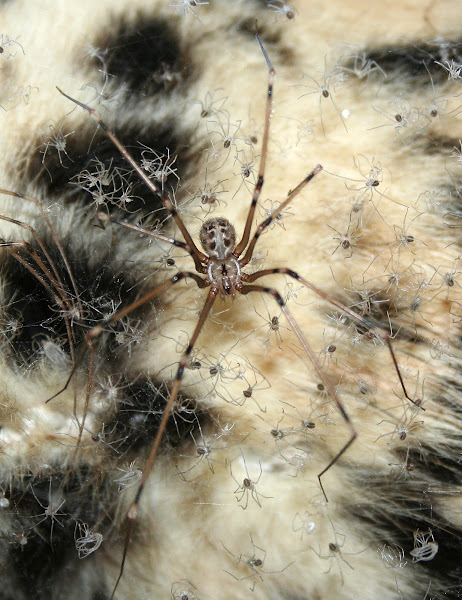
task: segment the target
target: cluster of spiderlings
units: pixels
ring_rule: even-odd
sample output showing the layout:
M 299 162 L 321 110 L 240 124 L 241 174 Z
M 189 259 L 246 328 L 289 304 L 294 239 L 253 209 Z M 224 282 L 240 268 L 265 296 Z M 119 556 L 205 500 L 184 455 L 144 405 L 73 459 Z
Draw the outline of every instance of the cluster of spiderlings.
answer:
M 174 398 L 172 419 L 179 430 L 179 421 L 186 421 L 191 425 L 179 448 L 169 448 L 169 458 L 175 461 L 178 476 L 189 483 L 200 476 L 213 476 L 219 468 L 228 472 L 228 503 L 246 510 L 269 510 L 275 483 L 264 486 L 276 468 L 295 478 L 313 462 L 315 446 L 324 444 L 328 425 L 336 425 L 340 419 L 337 407 L 324 379 L 303 390 L 312 403 L 306 410 L 265 394 L 272 384 L 247 357 L 229 352 L 204 356 L 195 348 L 184 368 L 187 372 L 180 389 L 201 400 L 206 408 L 215 400 L 223 414 L 202 426 L 196 405 L 185 396 Z M 390 339 L 395 333 L 393 318 L 400 312 L 416 320 L 427 302 L 441 294 L 449 298 L 457 286 L 458 260 L 450 267 L 429 266 L 430 272 L 416 262 L 425 243 L 415 232 L 420 211 L 403 205 L 399 216 L 389 224 L 383 205 L 388 202 L 399 203 L 388 189 L 391 178 L 380 161 L 363 155 L 353 157 L 353 166 L 344 174 L 334 174 L 346 184 L 341 198 L 335 198 L 326 211 L 329 231 L 322 232 L 330 245 L 328 254 L 352 260 L 351 280 L 334 288 L 349 296 L 348 306 L 365 319 L 353 326 L 351 313 L 338 311 L 332 316 L 335 331 L 326 333 L 324 347 L 315 346 L 317 361 L 343 392 L 355 388 L 353 398 L 367 397 L 367 402 L 375 400 L 374 376 L 345 359 L 374 345 L 373 354 L 384 346 L 387 338 L 376 334 L 368 319 L 375 319 Z M 187 198 L 180 210 L 186 217 L 189 204 L 207 213 L 228 206 L 223 198 L 234 199 L 244 186 L 252 196 L 258 164 L 257 135 L 225 109 L 226 100 L 217 89 L 200 102 L 200 119 L 206 138 L 204 182 L 183 188 Z M 314 100 L 324 135 L 330 136 L 330 112 L 345 125 L 350 111 L 337 107 L 337 91 L 344 87 L 348 77 L 366 83 L 387 77 L 380 64 L 358 49 L 351 57 L 352 67 L 324 65 L 324 74 L 315 79 L 305 74 L 303 84 L 310 91 L 302 96 L 304 102 Z M 171 381 L 178 363 L 161 374 L 165 387 L 152 383 L 151 395 L 158 394 L 162 401 L 133 411 L 125 376 L 89 370 L 85 411 L 102 401 L 129 414 L 130 426 L 147 434 L 147 419 L 155 414 L 158 422 L 170 395 Z M 93 158 L 72 182 L 91 196 L 94 210 L 118 208 L 129 213 L 135 199 L 126 171 Z M 387 416 L 378 423 L 387 446 L 406 449 L 400 475 L 389 474 L 402 483 L 415 472 L 410 443 L 417 447 L 424 429 L 419 406 L 409 405 L 405 399 L 398 407 L 383 408 Z M 408 143 L 407 131 L 424 133 L 433 118 L 449 115 L 446 97 L 431 97 L 425 110 L 400 93 L 386 106 L 375 110 L 390 123 L 400 141 Z M 83 433 L 118 456 L 112 484 L 119 494 L 139 486 L 143 476 L 140 465 L 126 456 L 123 444 L 129 436 L 125 431 L 117 440 L 115 429 L 101 421 L 97 430 L 91 418 L 81 417 L 79 444 Z M 145 336 L 138 317 L 125 315 L 113 323 L 107 323 L 120 308 L 120 298 L 106 305 L 99 300 L 103 328 L 114 332 L 106 348 L 132 358 Z M 285 350 L 288 346 L 280 308 L 259 305 L 253 312 L 252 336 L 263 342 L 268 358 L 271 344 Z M 228 572 L 235 580 L 248 582 L 252 590 L 269 573 L 280 573 L 291 565 L 270 572 L 265 565 L 266 551 L 255 545 L 251 536 L 252 549 L 246 554 L 227 552 L 237 564 Z M 179 180 L 175 154 L 161 152 L 142 144 L 140 165 L 161 191 L 169 177 Z M 343 582 L 343 563 L 347 565 L 346 537 L 333 529 L 334 537 L 313 553 L 328 564 L 327 572 L 337 564 Z M 64 168 L 69 158 L 65 129 L 63 125 L 52 127 L 40 147 L 44 166 L 53 151 Z M 230 418 L 230 406 L 240 408 L 250 399 L 257 407 L 263 424 L 248 433 L 248 442 Z M 103 540 L 102 534 L 82 521 L 77 523 L 75 541 L 79 558 L 84 558 L 98 549 Z M 97 61 L 104 83 L 94 88 L 100 104 L 115 100 L 109 94 L 109 61 L 106 50 L 89 46 L 88 58 Z M 48 519 L 52 529 L 61 526 L 63 502 L 58 493 L 40 503 L 36 527 Z M 412 555 L 414 562 L 432 560 L 439 548 L 432 535 L 415 531 Z M 42 341 L 39 350 L 51 365 L 65 365 L 64 338 L 50 336 Z M 317 520 L 309 510 L 296 513 L 292 528 L 303 543 L 317 528 Z M 186 579 L 172 584 L 171 598 L 190 600 L 198 598 L 198 592 Z M 200 23 L 198 14 L 208 2 L 189 0 L 169 4 L 177 12 L 193 15 Z M 274 0 L 265 5 L 275 16 L 293 20 L 297 11 L 283 0 Z M 394 569 L 402 566 L 401 549 L 383 546 L 382 558 Z M 171 255 L 172 248 L 153 262 L 153 271 L 176 268 L 176 258 Z M 281 205 L 280 200 L 262 199 L 257 207 L 264 219 Z M 13 340 L 22 324 L 7 319 L 2 325 L 7 339 Z M 354 261 L 367 247 L 374 256 L 360 271 Z M 292 211 L 285 208 L 270 225 L 285 228 Z M 375 248 L 370 235 L 378 221 L 386 235 Z M 264 462 L 256 440 L 264 437 L 272 461 Z M 286 285 L 284 300 L 296 302 L 298 289 Z M 438 63 L 458 80 L 456 64 Z M 432 208 L 439 204 L 438 190 L 426 197 Z M 261 415 L 267 408 L 267 396 L 277 409 L 266 417 Z M 447 353 L 437 340 L 433 352 L 440 357 Z M 460 162 L 460 150 L 455 147 L 452 158 L 456 167 Z M 72 323 L 72 306 L 65 306 L 61 310 Z M 164 81 L 172 78 L 167 65 L 159 77 Z M 310 136 L 312 119 L 299 125 Z M 232 180 L 220 179 L 226 163 Z M 409 374 L 404 358 L 399 365 L 407 380 Z M 372 266 L 384 271 L 380 278 L 372 274 Z M 2 494 L 0 507 L 6 508 L 10 501 Z M 206 323 L 221 324 L 215 314 Z M 178 342 L 178 354 L 188 345 Z M 241 454 L 236 458 L 233 447 L 239 447 Z M 171 204 L 178 210 L 174 196 Z M 335 306 L 336 295 L 329 298 Z M 284 389 L 291 390 L 292 380 Z

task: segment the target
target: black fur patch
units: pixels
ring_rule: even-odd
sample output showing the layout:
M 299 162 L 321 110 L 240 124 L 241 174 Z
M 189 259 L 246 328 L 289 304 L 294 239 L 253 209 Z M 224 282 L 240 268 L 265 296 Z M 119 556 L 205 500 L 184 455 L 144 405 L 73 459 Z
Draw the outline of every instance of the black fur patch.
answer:
M 108 527 L 109 523 L 100 520 L 99 509 L 103 483 L 96 472 L 92 474 L 85 470 L 79 473 L 71 474 L 66 480 L 63 472 L 54 472 L 42 477 L 23 478 L 21 486 L 7 494 L 11 507 L 15 512 L 13 527 L 8 544 L 8 551 L 4 557 L 6 562 L 9 581 L 13 581 L 14 598 L 37 598 L 37 600 L 54 597 L 53 590 L 60 586 L 67 587 L 61 580 L 72 563 L 78 561 L 75 545 L 76 527 L 83 522 L 90 527 L 99 522 L 98 528 L 101 532 Z M 19 542 L 26 537 L 27 543 Z
M 168 387 L 164 384 L 151 381 L 132 378 L 133 383 L 121 384 L 123 400 L 119 411 L 114 420 L 106 425 L 106 430 L 110 432 L 111 446 L 116 448 L 119 453 L 128 451 L 137 453 L 141 449 L 152 444 L 156 434 L 168 399 L 169 391 Z M 196 411 L 194 400 L 185 398 L 179 394 L 176 400 L 173 413 L 168 422 L 164 439 L 164 443 L 173 448 L 177 447 L 188 435 L 192 431 L 197 428 L 200 421 L 201 414 Z
M 111 26 L 104 28 L 104 33 L 94 41 L 94 46 L 101 49 L 102 56 L 107 58 L 107 70 L 111 78 L 117 78 L 120 85 L 131 93 L 152 97 L 160 93 L 168 92 L 178 86 L 184 86 L 192 75 L 193 70 L 191 61 L 185 48 L 167 20 L 157 18 L 147 22 L 148 17 L 142 14 L 134 22 L 120 21 L 114 22 Z M 93 59 L 95 68 L 101 68 L 101 60 Z
M 386 74 L 385 83 L 395 82 L 399 80 L 401 86 L 414 86 L 417 80 L 420 86 L 431 84 L 430 73 L 434 84 L 442 84 L 448 81 L 448 71 L 438 63 L 445 65 L 454 61 L 459 64 L 462 62 L 462 41 L 436 40 L 432 42 L 422 42 L 417 40 L 415 44 L 408 42 L 393 46 L 366 50 L 365 58 L 378 64 Z M 347 66 L 353 68 L 355 63 L 351 61 Z
M 66 139 L 66 152 L 58 153 L 55 147 L 50 146 L 44 157 L 44 145 L 51 140 L 46 138 L 37 139 L 37 150 L 29 158 L 26 178 L 41 186 L 48 195 L 59 199 L 61 204 L 76 203 L 80 206 L 86 206 L 94 211 L 104 208 L 104 202 L 99 205 L 94 195 L 99 189 L 87 185 L 88 191 L 79 186 L 79 174 L 85 171 L 94 174 L 97 170 L 95 158 L 103 163 L 103 168 L 112 172 L 116 169 L 122 173 L 125 181 L 124 188 L 130 190 L 131 202 L 124 203 L 129 213 L 138 212 L 144 215 L 163 210 L 161 201 L 158 195 L 152 193 L 125 161 L 118 150 L 101 131 L 96 132 L 89 117 L 82 115 L 83 119 L 89 118 L 88 124 L 83 121 L 82 130 L 71 132 L 63 130 L 62 134 L 71 133 Z M 118 129 L 116 133 L 118 137 L 139 164 L 141 160 L 143 152 L 147 150 L 149 158 L 154 156 L 150 150 L 161 156 L 174 155 L 178 150 L 178 156 L 175 164 L 179 176 L 183 176 L 186 168 L 186 152 L 180 152 L 185 138 L 176 135 L 170 123 L 148 124 L 136 129 L 130 126 Z M 110 184 L 103 192 L 107 191 L 107 206 L 114 211 L 118 209 L 117 203 L 122 193 L 112 194 L 112 188 Z M 167 192 L 175 188 L 177 178 L 170 174 L 164 185 Z
M 172 104 L 171 119 L 160 121 L 156 116 L 156 99 L 166 103 L 173 89 L 185 92 L 189 82 L 193 80 L 193 66 L 186 47 L 166 21 L 157 18 L 146 23 L 146 18 L 141 14 L 135 23 L 119 22 L 105 28 L 101 38 L 94 42 L 99 58 L 91 58 L 92 68 L 99 71 L 108 69 L 112 92 L 119 82 L 122 104 L 130 103 L 134 111 L 141 96 L 147 96 L 153 100 L 153 115 L 147 122 L 115 123 L 118 103 L 110 104 L 104 119 L 139 164 L 142 160 L 142 153 L 147 151 L 148 159 L 154 159 L 154 154 L 176 158 L 174 162 L 178 177 L 171 173 L 163 184 L 167 194 L 175 190 L 179 178 L 184 179 L 187 170 L 194 168 L 194 159 L 186 149 L 190 146 L 189 134 L 177 117 L 178 97 Z M 152 193 L 127 164 L 116 148 L 96 126 L 89 116 L 82 113 L 82 127 L 72 131 L 64 119 L 44 125 L 43 129 L 30 137 L 24 147 L 33 148 L 23 160 L 16 160 L 15 164 L 25 164 L 25 178 L 40 186 L 47 194 L 59 198 L 59 202 L 75 202 L 98 209 L 102 208 L 92 195 L 93 189 L 86 191 L 77 185 L 80 172 L 95 169 L 91 161 L 96 158 L 104 164 L 104 168 L 119 169 L 125 180 L 125 189 L 129 188 L 132 199 L 126 206 L 129 213 L 138 212 L 145 215 L 161 209 L 162 204 L 158 196 Z M 107 203 L 113 211 L 117 205 L 117 198 Z M 69 100 L 69 110 L 79 110 Z M 84 52 L 81 48 L 77 59 L 81 62 Z M 85 82 L 88 76 L 82 72 L 82 81 Z
M 51 340 L 59 345 L 69 357 L 70 351 L 70 342 L 63 313 L 67 312 L 74 339 L 75 350 L 83 341 L 83 337 L 91 326 L 114 313 L 118 305 L 114 303 L 117 298 L 127 304 L 135 299 L 139 292 L 130 277 L 130 272 L 112 268 L 108 252 L 99 256 L 99 260 L 93 260 L 91 247 L 74 251 L 68 240 L 61 239 L 68 260 L 71 265 L 84 315 L 76 315 L 69 314 L 77 305 L 69 276 L 60 254 L 49 233 L 40 236 L 59 274 L 63 284 L 65 297 L 70 305 L 63 305 L 61 298 L 45 272 L 36 264 L 27 251 L 20 249 L 19 254 L 49 286 L 46 287 L 22 264 L 13 256 L 4 252 L 2 263 L 2 281 L 4 282 L 6 298 L 1 315 L 4 334 L 3 339 L 9 340 L 9 359 L 15 364 L 24 368 L 32 365 L 46 340 Z M 44 262 L 51 273 L 51 267 L 35 241 L 32 246 Z M 100 351 L 104 352 L 105 344 L 100 344 Z M 137 311 L 132 317 L 140 317 L 141 313 Z M 110 354 L 114 359 L 114 347 Z M 113 329 L 117 331 L 117 324 Z
M 431 598 L 459 598 L 462 591 L 460 580 L 462 570 L 460 566 L 460 554 L 462 550 L 462 532 L 438 513 L 438 501 L 458 487 L 452 487 L 452 482 L 461 480 L 454 477 L 454 465 L 444 468 L 444 456 L 439 457 L 428 446 L 420 445 L 415 449 L 404 447 L 395 449 L 395 454 L 402 468 L 397 466 L 392 468 L 389 474 L 361 473 L 361 485 L 363 489 L 365 502 L 353 505 L 348 518 L 359 518 L 361 530 L 366 531 L 379 552 L 387 553 L 389 549 L 400 549 L 405 552 L 401 560 L 408 563 L 407 569 L 414 568 L 421 587 L 416 585 L 414 598 L 420 599 L 431 581 Z M 425 535 L 430 529 L 438 545 L 438 551 L 432 560 L 413 563 L 413 557 L 410 553 L 414 548 L 414 532 L 419 531 Z M 434 485 L 435 476 L 441 483 L 441 489 Z

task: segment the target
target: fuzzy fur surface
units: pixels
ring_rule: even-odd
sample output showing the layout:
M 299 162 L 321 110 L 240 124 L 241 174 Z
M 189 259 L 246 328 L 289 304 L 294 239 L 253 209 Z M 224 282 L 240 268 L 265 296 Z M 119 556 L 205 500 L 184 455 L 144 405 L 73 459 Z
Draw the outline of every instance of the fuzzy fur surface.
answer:
M 192 279 L 180 282 L 111 325 L 107 319 L 180 271 L 195 269 L 186 251 L 113 223 L 99 224 L 96 212 L 183 239 L 160 199 L 146 188 L 88 113 L 61 95 L 55 87 L 95 109 L 176 207 L 194 241 L 207 217 L 224 216 L 242 233 L 257 177 L 265 126 L 268 66 L 255 38 L 255 21 L 276 74 L 264 181 L 252 232 L 318 163 L 324 167 L 260 237 L 246 273 L 274 267 L 290 268 L 325 292 L 332 302 L 285 275 L 271 275 L 257 282 L 278 290 L 313 350 L 319 374 L 272 295 L 256 293 L 217 300 L 194 346 L 160 450 L 149 476 L 130 535 L 123 575 L 113 597 L 120 599 L 285 600 L 458 598 L 462 596 L 461 363 L 462 279 L 461 237 L 462 215 L 462 6 L 458 0 L 294 2 L 293 11 L 282 0 L 173 3 L 158 0 L 51 2 L 0 1 L 0 240 L 0 599 L 110 599 L 121 569 L 128 515 L 182 354 L 189 342 L 207 294 Z M 358 437 L 322 477 L 325 499 L 317 477 L 351 437 L 353 429 Z M 101 323 L 92 359 L 84 336 Z M 364 320 L 359 321 L 331 302 L 348 306 Z M 404 397 L 397 365 L 407 391 L 418 407 Z M 341 409 L 322 381 L 331 381 Z M 391 337 L 396 367 L 385 341 Z M 68 387 L 56 396 L 76 367 Z

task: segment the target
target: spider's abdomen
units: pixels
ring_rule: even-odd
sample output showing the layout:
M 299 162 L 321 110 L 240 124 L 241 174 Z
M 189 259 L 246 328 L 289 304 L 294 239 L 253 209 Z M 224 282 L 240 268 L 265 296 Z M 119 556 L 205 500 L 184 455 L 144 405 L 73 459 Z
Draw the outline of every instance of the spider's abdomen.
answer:
M 235 247 L 236 243 L 236 235 L 234 227 L 226 218 L 220 217 L 216 217 L 207 220 L 202 226 L 200 232 L 200 241 L 205 252 L 212 258 L 220 260 L 225 260 L 231 254 Z

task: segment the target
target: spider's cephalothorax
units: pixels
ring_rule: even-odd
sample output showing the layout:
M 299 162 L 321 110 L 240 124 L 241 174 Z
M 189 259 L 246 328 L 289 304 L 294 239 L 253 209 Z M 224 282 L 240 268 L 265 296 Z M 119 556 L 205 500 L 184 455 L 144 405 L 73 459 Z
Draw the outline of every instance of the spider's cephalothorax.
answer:
M 233 295 L 242 288 L 241 277 L 241 269 L 238 261 L 232 254 L 236 245 L 236 235 L 234 227 L 226 218 L 220 217 L 208 219 L 202 226 L 200 232 L 200 241 L 204 250 L 209 256 L 207 263 L 207 273 L 210 284 L 218 289 L 222 294 Z

